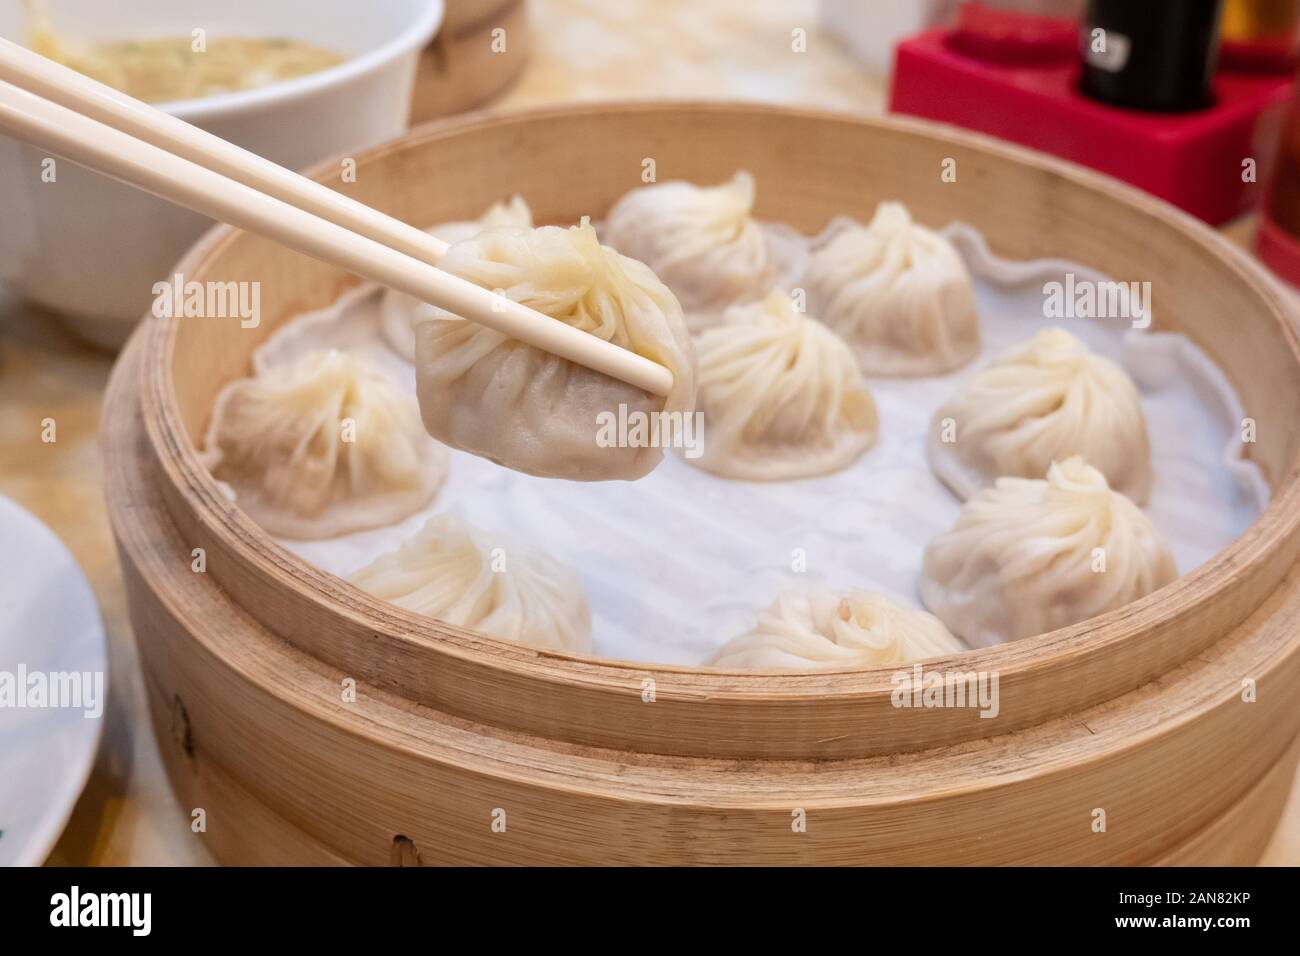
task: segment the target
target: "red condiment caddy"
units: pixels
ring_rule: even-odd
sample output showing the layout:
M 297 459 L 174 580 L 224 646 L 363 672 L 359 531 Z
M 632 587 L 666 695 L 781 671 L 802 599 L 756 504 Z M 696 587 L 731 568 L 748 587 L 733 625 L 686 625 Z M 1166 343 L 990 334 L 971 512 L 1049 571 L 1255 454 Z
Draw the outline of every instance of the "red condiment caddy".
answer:
M 1272 158 L 1276 132 L 1292 90 L 1292 74 L 1220 69 L 1213 79 L 1211 107 L 1183 113 L 1157 113 L 1115 107 L 1090 99 L 1080 91 L 1080 27 L 1076 20 L 1026 15 L 970 4 L 963 7 L 956 28 L 929 31 L 904 41 L 897 47 L 890 110 L 940 121 L 983 132 L 1066 158 L 1128 182 L 1217 225 L 1258 204 L 1265 161 Z

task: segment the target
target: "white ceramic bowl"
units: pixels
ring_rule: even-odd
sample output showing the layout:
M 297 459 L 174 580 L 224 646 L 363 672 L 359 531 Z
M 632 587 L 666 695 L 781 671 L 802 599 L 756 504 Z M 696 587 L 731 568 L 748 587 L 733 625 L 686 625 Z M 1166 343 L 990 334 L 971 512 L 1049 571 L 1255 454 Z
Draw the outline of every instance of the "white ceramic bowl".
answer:
M 129 4 L 110 4 L 97 0 L 44 0 L 55 33 L 93 40 L 188 36 L 200 26 L 211 36 L 286 36 L 343 53 L 349 58 L 338 66 L 300 78 L 244 92 L 159 104 L 164 110 L 290 168 L 300 168 L 395 137 L 406 130 L 418 56 L 443 21 L 444 0 L 392 0 L 364 5 L 351 0 L 134 0 Z M 57 162 L 55 182 L 41 180 L 43 153 L 0 135 L 0 280 L 24 298 L 60 313 L 84 337 L 104 347 L 118 347 L 151 304 L 153 283 L 167 276 L 176 259 L 212 224 L 208 220 L 66 162 Z M 0 36 L 23 43 L 30 35 L 29 7 L 23 0 L 0 0 Z

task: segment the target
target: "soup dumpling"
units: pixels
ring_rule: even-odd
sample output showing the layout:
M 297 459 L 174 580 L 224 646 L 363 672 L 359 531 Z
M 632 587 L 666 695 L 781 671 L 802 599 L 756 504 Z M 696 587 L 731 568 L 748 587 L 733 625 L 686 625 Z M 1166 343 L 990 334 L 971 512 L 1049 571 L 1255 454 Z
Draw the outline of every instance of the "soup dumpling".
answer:
M 999 477 L 1039 477 L 1053 463 L 1078 454 L 1105 476 L 1110 486 L 1140 504 L 1147 502 L 1151 479 L 1151 455 L 1146 423 L 1138 391 L 1127 373 L 1116 363 L 1089 350 L 1085 344 L 1061 328 L 1051 328 L 1002 354 L 991 364 L 975 373 L 933 415 L 928 441 L 929 458 L 933 472 L 961 498 L 967 498 Z
M 840 592 L 821 586 L 784 592 L 770 608 L 760 614 L 752 630 L 728 642 L 706 662 L 710 666 L 738 669 L 751 668 L 811 669 L 831 667 L 866 667 L 895 665 L 958 653 L 967 649 L 936 617 L 923 611 L 900 605 L 878 594 L 856 589 Z
M 594 230 L 586 221 L 572 228 L 492 229 L 452 245 L 440 265 L 442 269 L 667 367 L 675 378 L 666 400 L 442 310 L 417 325 L 416 366 L 419 403 L 428 432 L 445 443 L 528 474 L 576 480 L 636 479 L 650 472 L 662 459 L 662 447 L 621 447 L 606 441 L 605 416 L 648 418 L 662 411 L 689 414 L 695 407 L 695 356 L 678 301 L 648 267 L 600 244 Z
M 999 478 L 994 486 L 977 493 L 964 504 L 954 528 L 931 541 L 924 553 L 920 592 L 924 604 L 969 644 L 982 646 L 1024 638 L 1081 622 L 1139 599 L 1174 580 L 1177 574 L 1172 554 L 1149 518 L 1126 496 L 1110 489 L 1103 474 L 1077 457 L 1050 466 L 1045 479 Z
M 752 175 L 740 170 L 727 182 L 714 186 L 701 186 L 678 180 L 638 188 L 624 195 L 610 210 L 603 227 L 603 239 L 623 254 L 646 263 L 676 295 L 687 313 L 721 309 L 732 303 L 759 298 L 773 287 L 780 271 L 761 225 L 751 217 L 756 190 Z
M 886 376 L 918 376 L 942 374 L 965 364 L 979 352 L 980 340 L 975 298 L 970 274 L 956 249 L 941 235 L 915 223 L 904 205 L 894 202 L 881 203 L 869 225 L 845 228 L 812 255 L 804 278 L 810 311 L 845 339 L 856 353 L 864 374 Z
M 345 353 L 331 350 L 308 353 L 290 365 L 265 368 L 256 377 L 232 381 L 217 398 L 203 456 L 213 476 L 227 484 L 250 517 L 271 534 L 296 539 L 319 539 L 392 524 L 421 509 L 433 498 L 448 473 L 448 451 L 425 433 L 414 398 L 367 365 Z
M 571 570 L 540 550 L 509 546 L 451 514 L 431 517 L 415 535 L 348 578 L 360 588 L 390 603 L 453 625 L 472 628 L 501 639 L 553 650 L 583 652 L 591 650 L 591 615 L 581 582 Z
M 396 353 L 414 363 L 415 347 L 415 324 L 435 316 L 436 307 L 398 290 L 386 289 L 383 295 L 380 306 L 381 327 L 385 340 Z M 488 228 L 507 227 L 533 228 L 533 220 L 530 208 L 521 196 L 515 195 L 508 201 L 495 203 L 477 220 L 442 223 L 427 230 L 429 234 L 450 244 L 469 238 Z
M 705 423 L 701 457 L 686 459 L 701 468 L 726 477 L 750 480 L 780 480 L 825 474 L 850 465 L 875 441 L 878 425 L 876 406 L 849 347 L 825 325 L 797 311 L 789 295 L 775 290 L 762 302 L 730 307 L 722 324 L 704 332 L 696 340 L 698 371 L 697 408 L 704 413 Z

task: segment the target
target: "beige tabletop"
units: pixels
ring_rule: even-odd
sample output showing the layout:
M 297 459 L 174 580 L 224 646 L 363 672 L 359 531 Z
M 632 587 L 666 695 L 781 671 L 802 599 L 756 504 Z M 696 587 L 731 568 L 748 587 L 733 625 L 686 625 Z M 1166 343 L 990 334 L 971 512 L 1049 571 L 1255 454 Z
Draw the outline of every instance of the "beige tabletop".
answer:
M 0 490 L 39 517 L 68 545 L 86 573 L 99 600 L 108 636 L 111 691 L 103 744 L 93 776 L 49 862 L 53 864 L 206 864 L 214 861 L 189 828 L 189 816 L 172 795 L 151 730 L 119 572 L 102 498 L 96 435 L 102 394 L 113 359 L 78 343 L 55 319 L 0 292 Z M 531 60 L 521 80 L 491 108 L 506 109 L 563 101 L 639 97 L 748 98 L 869 113 L 883 109 L 883 81 L 867 75 L 817 27 L 816 0 L 622 0 L 531 0 Z M 1262 860 L 1270 864 L 1300 864 L 1300 786 L 1293 791 L 1283 822 Z M 40 442 L 41 421 L 49 416 L 58 421 L 57 443 Z M 791 53 L 790 32 L 799 27 L 807 32 L 807 52 Z M 1244 238 L 1248 225 L 1233 228 L 1234 238 Z

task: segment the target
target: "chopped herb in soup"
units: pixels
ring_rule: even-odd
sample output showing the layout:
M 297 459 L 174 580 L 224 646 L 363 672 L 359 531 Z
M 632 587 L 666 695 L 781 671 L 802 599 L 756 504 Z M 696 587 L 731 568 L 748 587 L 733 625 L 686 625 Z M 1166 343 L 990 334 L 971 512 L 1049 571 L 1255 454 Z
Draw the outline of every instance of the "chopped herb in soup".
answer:
M 203 50 L 196 50 L 196 41 L 190 37 L 78 44 L 53 35 L 48 29 L 36 30 L 31 45 L 35 51 L 142 101 L 159 102 L 196 98 L 251 89 L 320 71 L 342 62 L 346 57 L 297 40 L 282 38 L 208 37 Z

